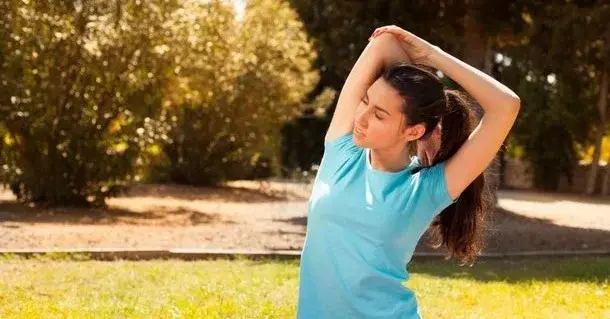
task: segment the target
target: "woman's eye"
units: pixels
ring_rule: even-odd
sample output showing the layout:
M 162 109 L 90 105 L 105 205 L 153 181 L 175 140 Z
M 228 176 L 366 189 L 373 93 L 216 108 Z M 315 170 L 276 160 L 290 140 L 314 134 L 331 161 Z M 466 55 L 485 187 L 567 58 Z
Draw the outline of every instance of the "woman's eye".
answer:
M 382 118 L 377 114 L 379 113 L 375 113 L 375 116 L 379 119 L 381 120 Z

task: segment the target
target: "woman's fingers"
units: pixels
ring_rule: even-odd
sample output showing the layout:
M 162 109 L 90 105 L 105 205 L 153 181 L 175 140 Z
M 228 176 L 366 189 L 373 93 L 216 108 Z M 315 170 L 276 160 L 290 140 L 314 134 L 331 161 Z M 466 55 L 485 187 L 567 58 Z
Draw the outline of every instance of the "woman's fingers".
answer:
M 385 27 L 378 27 L 380 28 L 376 28 L 371 36 L 372 37 L 374 37 L 380 34 L 385 31 L 387 31 L 387 28 Z
M 406 45 L 412 49 L 418 49 L 416 38 L 413 34 L 405 30 L 401 29 L 397 27 L 395 28 L 387 27 L 383 27 L 375 30 L 371 38 L 378 36 L 383 33 L 389 33 L 394 35 L 401 41 Z
M 407 42 L 411 39 L 410 35 L 411 35 L 408 31 L 401 29 L 397 27 L 383 27 L 376 29 L 371 36 L 371 38 L 376 38 L 374 37 L 378 36 L 383 33 L 390 33 L 396 36 L 401 40 Z
M 394 35 L 401 43 L 402 47 L 409 56 L 410 60 L 415 63 L 421 63 L 426 64 L 430 61 L 426 60 L 434 48 L 431 44 L 420 38 L 414 34 L 395 25 L 387 25 L 375 29 L 370 38 L 369 41 L 383 33 L 389 33 Z
M 374 35 L 378 35 L 380 33 L 385 32 L 389 32 L 399 34 L 405 31 L 401 28 L 397 26 L 393 25 L 388 25 L 390 26 L 386 26 L 380 27 L 375 29 L 374 34 Z

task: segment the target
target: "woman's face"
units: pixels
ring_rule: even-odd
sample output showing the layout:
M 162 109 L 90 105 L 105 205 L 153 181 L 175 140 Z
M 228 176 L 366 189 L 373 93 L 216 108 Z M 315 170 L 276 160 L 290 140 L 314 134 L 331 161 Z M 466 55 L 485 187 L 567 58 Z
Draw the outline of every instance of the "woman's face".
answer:
M 405 147 L 409 141 L 416 140 L 423 135 L 425 128 L 420 124 L 408 127 L 405 126 L 405 115 L 401 112 L 403 100 L 396 89 L 395 89 L 380 76 L 368 89 L 367 92 L 360 102 L 357 108 L 354 120 L 354 143 L 362 148 L 382 149 L 394 147 L 398 145 Z

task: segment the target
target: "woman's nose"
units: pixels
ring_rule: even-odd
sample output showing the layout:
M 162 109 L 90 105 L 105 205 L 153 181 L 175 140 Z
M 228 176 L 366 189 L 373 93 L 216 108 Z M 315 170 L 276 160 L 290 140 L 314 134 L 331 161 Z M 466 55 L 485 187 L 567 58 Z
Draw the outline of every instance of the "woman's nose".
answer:
M 356 125 L 360 127 L 365 128 L 367 127 L 366 114 L 366 112 L 358 114 L 357 113 L 356 120 Z
M 366 108 L 359 107 L 356 112 L 355 117 L 355 122 L 358 126 L 362 127 L 366 127 L 367 119 L 367 112 Z

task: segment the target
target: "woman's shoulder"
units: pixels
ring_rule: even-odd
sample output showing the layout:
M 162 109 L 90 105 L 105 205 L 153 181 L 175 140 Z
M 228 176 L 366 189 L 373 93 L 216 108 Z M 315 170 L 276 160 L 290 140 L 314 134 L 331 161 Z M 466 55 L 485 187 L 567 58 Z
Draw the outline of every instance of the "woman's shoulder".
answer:
M 353 137 L 353 132 L 349 132 L 324 142 L 324 150 L 320 165 L 319 170 L 330 176 L 334 176 L 345 172 L 343 171 L 354 166 L 349 163 L 359 159 L 364 149 L 354 144 Z
M 418 190 L 420 190 L 423 195 L 420 200 L 428 204 L 425 206 L 433 207 L 435 212 L 440 208 L 444 208 L 457 201 L 457 199 L 453 200 L 450 197 L 448 191 L 445 170 L 446 161 L 442 161 L 431 166 L 421 167 L 418 172 L 414 174 Z

